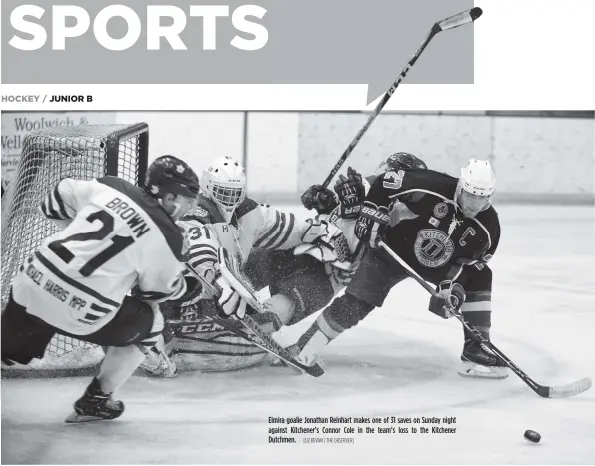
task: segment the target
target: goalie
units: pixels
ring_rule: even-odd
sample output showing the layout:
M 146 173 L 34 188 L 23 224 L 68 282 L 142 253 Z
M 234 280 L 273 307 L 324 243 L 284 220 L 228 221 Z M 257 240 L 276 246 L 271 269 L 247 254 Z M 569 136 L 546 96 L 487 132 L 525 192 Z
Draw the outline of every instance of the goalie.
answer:
M 282 212 L 267 205 L 259 204 L 246 196 L 246 177 L 243 167 L 236 161 L 228 157 L 215 159 L 202 174 L 198 207 L 193 214 L 183 218 L 178 224 L 187 231 L 190 244 L 188 265 L 205 279 L 216 284 L 224 291 L 216 304 L 203 299 L 197 303 L 189 303 L 168 309 L 165 316 L 172 320 L 186 320 L 189 324 L 173 326 L 166 332 L 166 352 L 171 361 L 166 361 L 163 354 L 155 354 L 145 360 L 141 367 L 149 374 L 159 376 L 175 376 L 174 364 L 182 370 L 196 370 L 211 371 L 232 370 L 251 366 L 264 360 L 266 354 L 258 348 L 225 330 L 203 315 L 203 306 L 214 306 L 225 315 L 235 315 L 241 318 L 246 311 L 246 304 L 217 271 L 218 265 L 217 252 L 221 246 L 242 268 L 254 249 L 277 250 L 290 250 L 301 243 L 312 246 L 323 243 L 336 229 L 325 221 L 297 219 L 294 214 Z M 253 317 L 259 322 L 268 317 L 258 314 Z

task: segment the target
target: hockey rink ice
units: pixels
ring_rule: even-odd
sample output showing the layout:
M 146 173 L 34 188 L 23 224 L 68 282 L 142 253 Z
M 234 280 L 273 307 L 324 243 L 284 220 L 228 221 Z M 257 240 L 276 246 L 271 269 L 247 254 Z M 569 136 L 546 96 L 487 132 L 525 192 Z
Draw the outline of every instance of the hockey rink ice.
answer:
M 63 421 L 91 378 L 2 380 L 2 464 L 198 464 L 202 463 L 301 464 L 591 464 L 595 462 L 595 388 L 569 399 L 541 399 L 512 373 L 507 380 L 464 379 L 455 373 L 462 346 L 462 328 L 456 319 L 443 320 L 427 311 L 428 294 L 410 279 L 393 289 L 385 305 L 331 344 L 322 356 L 326 374 L 318 379 L 267 365 L 231 373 L 183 373 L 176 379 L 150 379 L 134 376 L 117 395 L 127 404 L 123 417 L 114 421 L 66 426 Z M 544 385 L 567 383 L 586 376 L 595 378 L 595 220 L 593 207 L 497 205 L 502 225 L 501 244 L 491 264 L 494 272 L 492 341 L 533 379 Z M 330 434 L 326 436 L 354 437 L 354 444 L 280 444 L 268 443 L 269 417 L 337 416 L 456 417 L 456 424 L 440 427 L 456 427 L 456 434 Z M 542 434 L 541 443 L 531 445 L 522 435 L 529 428 Z M 304 324 L 285 330 L 279 337 L 291 343 Z M 303 438 L 323 435 L 293 435 L 300 443 Z M 306 215 L 299 206 L 286 209 Z

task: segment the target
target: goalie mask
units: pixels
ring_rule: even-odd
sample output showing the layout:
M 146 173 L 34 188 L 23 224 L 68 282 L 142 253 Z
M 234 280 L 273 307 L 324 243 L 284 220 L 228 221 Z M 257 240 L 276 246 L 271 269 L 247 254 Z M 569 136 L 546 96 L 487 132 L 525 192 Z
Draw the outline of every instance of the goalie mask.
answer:
M 486 210 L 490 207 L 495 187 L 495 175 L 490 162 L 472 158 L 466 162 L 462 169 L 455 193 L 455 202 L 465 217 L 473 218 L 480 212 Z
M 244 168 L 236 161 L 229 157 L 222 157 L 213 161 L 208 168 L 203 171 L 201 182 L 201 188 L 204 192 L 205 196 L 212 200 L 227 223 L 231 222 L 234 211 L 244 200 L 246 196 L 246 186 L 247 182 Z

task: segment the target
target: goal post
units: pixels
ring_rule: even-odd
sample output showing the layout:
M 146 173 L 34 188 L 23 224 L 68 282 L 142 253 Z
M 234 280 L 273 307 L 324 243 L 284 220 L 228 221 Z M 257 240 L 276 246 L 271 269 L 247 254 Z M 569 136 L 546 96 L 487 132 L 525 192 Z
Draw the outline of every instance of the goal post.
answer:
M 1 256 L 2 260 L 1 283 L 1 302 L 3 311 L 9 299 L 11 282 L 24 260 L 38 248 L 46 238 L 58 230 L 58 226 L 43 216 L 39 207 L 46 195 L 63 178 L 89 180 L 108 175 L 117 176 L 139 186 L 143 184 L 148 161 L 149 127 L 145 122 L 129 125 L 88 125 L 47 128 L 29 133 L 24 140 L 19 164 L 2 198 L 1 207 Z M 104 356 L 101 348 L 69 337 L 56 335 L 48 347 L 42 360 L 33 360 L 27 372 L 43 373 L 57 371 L 69 371 L 96 366 Z

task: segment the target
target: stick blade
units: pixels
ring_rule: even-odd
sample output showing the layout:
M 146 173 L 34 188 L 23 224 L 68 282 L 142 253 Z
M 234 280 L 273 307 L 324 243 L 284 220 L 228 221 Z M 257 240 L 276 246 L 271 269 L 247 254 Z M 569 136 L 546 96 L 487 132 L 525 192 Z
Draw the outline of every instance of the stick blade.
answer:
M 437 23 L 437 24 L 441 31 L 443 31 L 456 28 L 473 22 L 477 19 L 483 14 L 483 10 L 478 7 L 474 7 L 473 9 L 462 12 L 458 14 L 445 19 Z
M 587 377 L 572 383 L 560 386 L 556 386 L 548 387 L 548 391 L 547 398 L 565 398 L 577 395 L 586 391 L 592 386 L 592 382 L 590 378 Z

